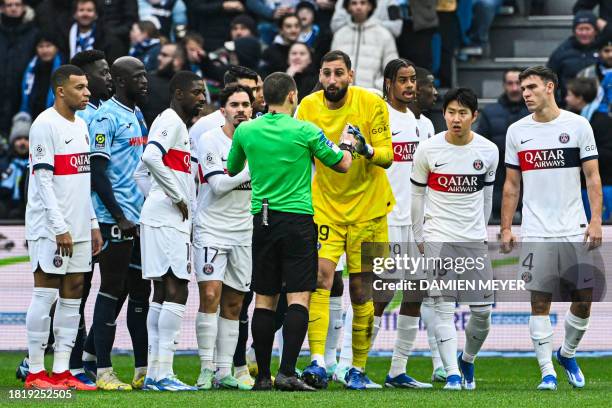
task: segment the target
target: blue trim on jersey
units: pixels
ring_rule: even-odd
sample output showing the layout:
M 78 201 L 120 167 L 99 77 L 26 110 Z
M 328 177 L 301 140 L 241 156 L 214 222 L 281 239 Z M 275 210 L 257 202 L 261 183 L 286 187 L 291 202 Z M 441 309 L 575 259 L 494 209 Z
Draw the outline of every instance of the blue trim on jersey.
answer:
M 494 185 L 494 181 L 488 181 L 490 182 L 485 181 L 484 184 L 486 186 L 492 186 Z
M 90 157 L 98 157 L 96 156 L 102 157 L 108 160 L 112 159 L 111 158 L 107 153 L 103 152 L 95 152 L 97 153 L 92 153 L 91 152 Z
M 216 175 L 222 175 L 226 173 L 224 171 L 216 170 L 218 171 L 213 171 L 204 175 L 204 179 L 207 180 L 208 180 L 208 178 L 213 176 Z
M 518 165 L 511 164 L 509 163 L 505 163 L 505 165 L 506 167 L 518 170 L 520 170 L 520 166 Z
M 153 145 L 159 148 L 162 154 L 162 155 L 166 155 L 167 153 L 163 146 L 158 142 L 155 141 L 151 141 L 146 144 L 148 145 Z
M 592 160 L 598 159 L 598 155 L 592 155 L 594 156 L 589 156 L 581 159 L 582 164 L 583 163 L 587 161 Z
M 191 157 L 191 161 L 195 163 L 198 163 L 198 159 L 196 157 L 192 156 Z
M 427 187 L 427 184 L 420 183 L 416 181 L 411 178 L 410 181 L 414 184 L 421 187 Z
M 46 163 L 39 163 L 33 165 L 33 170 L 44 169 L 51 170 L 49 171 L 54 171 L 54 166 L 51 165 Z

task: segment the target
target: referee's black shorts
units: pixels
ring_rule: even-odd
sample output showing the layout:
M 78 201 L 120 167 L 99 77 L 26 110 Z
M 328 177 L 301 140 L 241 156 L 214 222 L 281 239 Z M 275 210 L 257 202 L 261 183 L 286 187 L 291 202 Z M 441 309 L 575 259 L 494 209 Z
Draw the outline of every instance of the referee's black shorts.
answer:
M 317 229 L 312 215 L 273 211 L 269 211 L 268 218 L 268 226 L 262 226 L 262 213 L 254 215 L 253 220 L 254 225 L 252 245 L 253 267 L 253 281 L 251 287 L 256 294 L 272 296 L 278 294 L 284 285 L 287 293 L 311 291 L 316 290 L 318 257 L 317 252 Z

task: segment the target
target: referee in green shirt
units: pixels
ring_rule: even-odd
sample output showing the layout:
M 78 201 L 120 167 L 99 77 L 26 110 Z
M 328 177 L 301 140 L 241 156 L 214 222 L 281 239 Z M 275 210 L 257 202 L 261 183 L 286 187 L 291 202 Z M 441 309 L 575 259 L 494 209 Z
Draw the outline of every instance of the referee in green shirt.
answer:
M 236 129 L 227 161 L 229 175 L 239 174 L 248 159 L 252 188 L 253 238 L 252 242 L 253 260 L 253 279 L 251 287 L 256 294 L 256 303 L 252 323 L 252 333 L 259 373 L 253 390 L 268 390 L 272 388 L 270 362 L 275 329 L 275 311 L 281 287 L 286 289 L 288 306 L 283 326 L 284 343 L 280 369 L 275 381 L 275 388 L 292 391 L 315 391 L 295 376 L 295 365 L 308 327 L 308 308 L 311 292 L 316 289 L 317 273 L 317 229 L 314 223 L 311 190 L 313 156 L 338 172 L 346 172 L 350 168 L 355 142 L 353 136 L 345 132 L 339 147 L 325 137 L 322 131 L 311 124 L 293 118 L 298 100 L 296 84 L 291 76 L 281 72 L 268 75 L 263 84 L 264 97 L 270 112 L 257 119 L 243 123 Z

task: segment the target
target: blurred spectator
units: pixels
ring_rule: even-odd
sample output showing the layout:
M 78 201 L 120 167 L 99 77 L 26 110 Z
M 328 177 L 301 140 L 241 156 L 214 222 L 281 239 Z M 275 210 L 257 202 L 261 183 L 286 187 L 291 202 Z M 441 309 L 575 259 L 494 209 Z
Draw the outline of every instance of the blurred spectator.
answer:
M 547 65 L 558 75 L 559 81 L 559 96 L 562 101 L 565 97 L 566 82 L 570 79 L 575 77 L 583 69 L 597 62 L 597 46 L 595 41 L 597 32 L 595 15 L 589 11 L 580 11 L 574 16 L 573 25 L 574 34 L 563 42 L 551 55 Z
M 133 24 L 130 33 L 131 48 L 128 54 L 142 61 L 147 71 L 151 71 L 157 69 L 157 57 L 161 48 L 159 33 L 153 22 L 149 21 L 140 21 Z
M 396 0 L 372 0 L 371 4 L 373 10 L 371 14 L 380 24 L 389 30 L 393 37 L 397 37 L 401 34 L 402 28 L 402 20 L 396 19 L 391 19 L 397 14 Z M 336 4 L 334 14 L 330 25 L 334 34 L 338 32 L 339 29 L 349 24 L 353 20 L 345 4 L 345 1 L 339 0 Z
M 452 86 L 452 71 L 453 61 L 456 49 L 460 46 L 461 38 L 461 32 L 459 20 L 457 14 L 457 0 L 438 0 L 437 11 L 439 21 L 438 30 L 441 41 L 441 45 L 439 59 L 439 68 L 437 74 L 440 83 L 440 87 L 448 88 Z
M 597 6 L 599 6 L 599 18 L 597 21 L 597 27 L 601 32 L 607 25 L 607 23 L 611 21 L 612 17 L 612 1 L 608 0 L 577 0 L 573 8 L 573 13 L 576 14 L 581 10 L 593 10 Z
M 496 103 L 486 105 L 480 112 L 478 122 L 476 128 L 476 132 L 495 143 L 499 151 L 499 159 L 502 163 L 505 157 L 506 133 L 508 128 L 511 124 L 528 115 L 529 112 L 524 102 L 520 85 L 519 76 L 522 70 L 518 68 L 511 68 L 504 72 L 503 77 L 503 93 L 498 99 Z M 495 178 L 493 204 L 493 219 L 500 220 L 501 205 L 501 201 L 505 176 L 505 166 L 498 166 Z
M 270 45 L 278 32 L 278 21 L 285 15 L 295 13 L 295 7 L 298 1 L 299 0 L 246 0 L 246 5 L 249 11 L 254 14 L 261 21 L 258 26 L 258 29 L 260 38 L 265 45 Z
M 566 108 L 572 112 L 582 116 L 589 120 L 591 119 L 593 113 L 597 110 L 599 103 L 595 102 L 598 95 L 598 86 L 597 81 L 593 78 L 573 78 L 567 82 L 567 92 L 565 99 Z
M 584 69 L 578 73 L 577 77 L 595 78 L 599 84 L 605 75 L 610 72 L 612 72 L 612 33 L 603 33 L 597 41 L 598 55 L 598 59 L 596 63 Z
M 238 0 L 186 0 L 186 4 L 189 18 L 189 26 L 190 30 L 200 33 L 204 39 L 204 50 L 211 51 L 222 47 L 227 38 L 227 29 L 234 17 L 245 12 L 246 8 L 242 1 Z
M 353 85 L 382 90 L 383 82 L 383 69 L 389 61 L 398 57 L 397 51 L 393 35 L 380 22 L 373 14 L 376 4 L 376 0 L 343 0 L 343 4 L 351 17 L 351 21 L 334 33 L 331 49 L 343 51 L 350 56 L 353 65 L 354 75 Z
M 398 17 L 403 21 L 401 34 L 397 39 L 397 46 L 399 55 L 412 61 L 416 66 L 423 67 L 429 70 L 432 70 L 432 51 L 431 42 L 438 26 L 438 16 L 436 10 L 437 0 L 424 0 L 420 1 L 411 1 L 407 3 L 401 2 L 397 9 Z M 422 46 L 414 46 L 419 43 Z
M 99 17 L 99 21 L 103 30 L 102 35 L 105 46 L 103 50 L 106 54 L 106 58 L 109 64 L 113 63 L 115 59 L 128 54 L 129 48 L 129 34 L 133 24 L 139 21 L 137 0 L 97 0 Z
M 226 67 L 218 61 L 213 61 L 204 49 L 205 42 L 201 35 L 194 33 L 189 33 L 183 38 L 183 43 L 185 51 L 188 69 L 204 78 L 211 80 L 218 84 L 223 83 L 223 76 L 226 70 Z
M 29 147 L 29 131 L 31 124 L 31 117 L 26 113 L 18 113 L 13 119 L 13 123 L 10 134 L 9 141 L 10 148 L 8 157 L 4 164 L 0 170 L 0 219 L 23 219 L 25 213 L 26 183 L 28 163 Z
M 63 55 L 69 55 L 70 51 L 69 46 L 69 35 L 70 29 L 74 21 L 74 10 L 72 0 L 44 0 L 36 7 L 35 20 L 36 24 L 40 31 L 49 32 L 53 32 L 60 43 L 60 49 Z M 98 8 L 98 16 L 100 10 Z
M 275 37 L 274 41 L 264 52 L 262 56 L 262 69 L 264 76 L 277 71 L 283 72 L 287 70 L 288 66 L 288 59 L 289 47 L 299 38 L 301 27 L 299 18 L 294 14 L 286 14 L 280 18 L 278 23 L 279 27 L 279 34 Z
M 58 42 L 53 33 L 43 33 L 39 34 L 36 43 L 36 54 L 29 63 L 25 70 L 22 82 L 21 112 L 26 112 L 34 119 L 44 110 L 53 105 L 54 101 L 54 94 L 51 84 L 51 74 L 64 62 L 59 50 Z
M 317 10 L 317 5 L 312 1 L 306 0 L 304 1 L 300 1 L 296 7 L 296 13 L 300 21 L 301 29 L 298 41 L 304 43 L 309 47 L 313 49 L 317 48 L 320 31 L 320 27 L 314 23 Z
M 472 22 L 468 32 L 469 46 L 462 48 L 462 53 L 474 56 L 482 56 L 485 48 L 488 46 L 489 40 L 489 32 L 495 16 L 499 10 L 504 0 L 474 0 L 472 4 L 473 10 Z
M 71 58 L 79 52 L 84 51 L 103 48 L 102 44 L 101 31 L 97 30 L 96 23 L 98 18 L 96 0 L 77 0 L 75 4 L 74 21 L 70 29 L 69 36 L 69 57 Z
M 318 82 L 318 72 L 317 65 L 313 64 L 313 51 L 305 43 L 299 42 L 295 42 L 289 49 L 287 74 L 291 75 L 294 79 L 296 83 L 298 92 L 298 102 L 311 93 Z
M 170 39 L 182 38 L 186 33 L 187 20 L 186 7 L 183 0 L 138 0 L 138 5 L 139 19 L 157 22 L 156 26 L 162 35 Z
M 225 42 L 223 47 L 210 53 L 210 58 L 219 62 L 225 66 L 234 65 L 242 65 L 254 70 L 259 69 L 262 53 L 260 41 L 256 37 L 256 22 L 249 16 L 244 14 L 238 16 L 233 19 L 230 25 L 230 41 Z
M 612 221 L 612 118 L 608 113 L 596 112 L 592 116 L 590 121 L 593 131 L 598 152 L 598 158 L 600 166 L 600 173 L 602 185 L 603 199 L 603 208 L 602 221 Z M 588 196 L 585 187 L 582 191 L 582 196 L 586 214 L 589 220 L 591 217 Z
M 329 51 L 333 36 L 333 32 L 331 28 L 331 24 L 336 4 L 336 0 L 316 0 L 318 10 L 315 16 L 315 24 L 319 25 L 320 31 L 317 46 L 315 50 L 315 55 L 316 61 L 320 61 L 319 55 L 320 57 Z
M 252 17 L 247 14 L 241 14 L 232 19 L 230 26 L 230 39 L 234 41 L 239 38 L 246 37 L 257 37 L 257 26 L 255 21 Z
M 141 107 L 146 123 L 150 127 L 154 120 L 161 112 L 167 108 L 170 100 L 169 84 L 171 79 L 175 72 L 175 59 L 177 52 L 177 44 L 168 43 L 162 46 L 160 52 L 157 57 L 157 70 L 147 73 L 148 83 L 148 95 L 146 103 Z
M 25 7 L 22 0 L 2 0 L 0 4 L 0 134 L 7 136 L 12 125 L 12 117 L 19 110 L 20 102 L 22 77 L 30 59 L 36 42 L 37 30 L 33 22 L 34 17 L 31 9 Z

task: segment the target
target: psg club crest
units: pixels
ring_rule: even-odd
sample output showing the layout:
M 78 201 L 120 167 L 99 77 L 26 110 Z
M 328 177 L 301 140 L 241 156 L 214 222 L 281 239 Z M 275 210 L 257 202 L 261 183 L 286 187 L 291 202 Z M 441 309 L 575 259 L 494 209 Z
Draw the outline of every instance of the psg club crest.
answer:
M 564 144 L 568 143 L 570 139 L 570 138 L 569 134 L 565 133 L 561 133 L 559 137 L 559 141 Z
M 56 268 L 60 268 L 63 264 L 63 260 L 61 256 L 56 254 L 53 260 L 53 264 Z
M 532 278 L 532 274 L 531 273 L 526 271 L 521 274 L 521 279 L 526 283 L 527 283 L 531 282 Z
M 203 268 L 203 273 L 206 275 L 211 275 L 214 271 L 214 267 L 212 264 L 208 263 L 206 263 Z
M 479 170 L 481 170 L 483 167 L 484 166 L 482 160 L 477 159 L 477 160 L 474 161 L 473 164 L 474 169 Z

